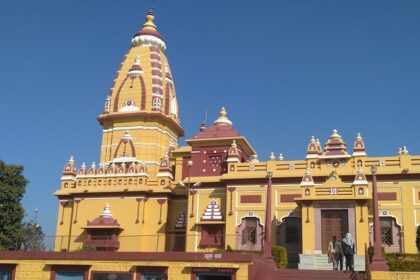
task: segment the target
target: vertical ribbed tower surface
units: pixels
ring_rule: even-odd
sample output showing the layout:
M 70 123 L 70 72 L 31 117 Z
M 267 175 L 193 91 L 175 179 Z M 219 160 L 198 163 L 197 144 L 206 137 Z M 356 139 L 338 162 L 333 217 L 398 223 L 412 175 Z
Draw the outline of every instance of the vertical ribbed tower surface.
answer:
M 146 165 L 150 175 L 156 175 L 162 157 L 170 150 L 177 147 L 178 138 L 183 136 L 183 130 L 180 124 L 176 92 L 168 60 L 165 53 L 166 46 L 163 38 L 157 30 L 154 20 L 153 10 L 149 10 L 146 16 L 146 21 L 140 31 L 135 34 L 131 41 L 131 46 L 126 54 L 116 75 L 113 85 L 105 102 L 104 112 L 97 118 L 103 127 L 103 135 L 100 161 L 102 165 L 125 163 L 141 163 Z

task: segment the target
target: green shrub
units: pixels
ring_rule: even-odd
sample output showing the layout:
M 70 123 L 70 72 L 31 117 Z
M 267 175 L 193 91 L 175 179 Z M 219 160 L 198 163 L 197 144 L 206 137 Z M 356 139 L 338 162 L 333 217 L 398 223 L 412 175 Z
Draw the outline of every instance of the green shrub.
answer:
M 410 272 L 415 271 L 420 271 L 420 261 L 418 260 L 404 260 L 389 259 L 387 261 L 390 271 L 406 271 Z
M 369 261 L 372 262 L 372 258 L 374 253 L 374 248 L 375 247 L 372 246 L 368 247 L 368 249 Z M 381 247 L 381 252 L 382 256 L 386 258 L 385 250 L 384 247 Z
M 96 248 L 91 246 L 84 246 L 80 248 L 75 250 L 75 251 L 80 252 L 91 252 L 96 251 Z
M 272 255 L 277 267 L 280 268 L 286 268 L 288 263 L 287 249 L 285 247 L 279 246 L 276 246 L 272 247 L 272 252 L 271 250 Z

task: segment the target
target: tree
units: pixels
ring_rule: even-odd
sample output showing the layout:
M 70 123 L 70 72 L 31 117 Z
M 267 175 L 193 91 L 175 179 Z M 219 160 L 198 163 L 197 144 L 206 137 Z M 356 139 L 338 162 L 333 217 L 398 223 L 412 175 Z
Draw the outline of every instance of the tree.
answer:
M 23 166 L 13 164 L 9 165 L 0 160 L 0 250 L 14 250 L 18 245 L 17 241 L 23 232 L 22 220 L 24 216 L 24 210 L 21 204 L 22 197 L 25 192 L 25 188 L 28 182 L 22 174 L 23 172 Z
M 41 226 L 37 223 L 31 220 L 31 221 L 23 223 L 23 235 L 21 240 L 20 249 L 26 251 L 45 251 L 45 247 L 44 242 L 45 235 L 42 230 Z

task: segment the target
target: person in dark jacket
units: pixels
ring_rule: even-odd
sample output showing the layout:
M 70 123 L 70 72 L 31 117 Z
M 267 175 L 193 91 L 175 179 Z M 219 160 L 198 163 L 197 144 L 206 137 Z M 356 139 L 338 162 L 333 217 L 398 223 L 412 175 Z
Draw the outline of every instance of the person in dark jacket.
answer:
M 344 256 L 343 251 L 342 244 L 341 240 L 337 240 L 335 247 L 336 247 L 336 264 L 337 270 L 339 266 L 341 271 L 343 270 L 343 258 Z
M 355 246 L 354 242 L 350 233 L 347 233 L 345 237 L 344 239 L 343 237 L 342 244 L 343 251 L 346 261 L 346 271 L 351 270 L 349 271 L 354 271 L 354 262 Z

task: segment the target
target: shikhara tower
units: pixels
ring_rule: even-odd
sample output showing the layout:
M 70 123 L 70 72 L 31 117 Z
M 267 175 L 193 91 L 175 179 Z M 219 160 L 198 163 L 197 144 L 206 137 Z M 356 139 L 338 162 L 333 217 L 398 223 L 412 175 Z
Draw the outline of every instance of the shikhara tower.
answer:
M 103 128 L 100 163 L 88 166 L 84 162 L 78 169 L 72 156 L 63 170 L 61 189 L 54 194 L 60 198 L 59 220 L 57 227 L 57 236 L 68 236 L 56 239 L 55 250 L 73 250 L 83 245 L 97 247 L 93 236 L 111 236 L 110 246 L 106 246 L 106 250 L 150 250 L 154 246 L 154 250 L 163 250 L 166 242 L 162 242 L 156 247 L 151 240 L 144 237 L 131 244 L 118 241 L 117 237 L 122 231 L 124 235 L 155 235 L 165 229 L 168 210 L 168 196 L 173 185 L 173 174 L 169 159 L 173 150 L 178 147 L 178 140 L 184 133 L 180 123 L 175 86 L 166 53 L 166 44 L 155 26 L 153 11 L 149 10 L 141 30 L 133 36 L 130 47 L 121 64 L 105 102 L 103 113 L 97 117 Z M 82 242 L 73 241 L 80 235 L 88 237 Z M 177 209 L 173 215 L 181 214 L 184 209 Z M 105 204 L 107 215 L 100 214 Z M 176 208 L 177 202 L 175 197 L 171 207 Z
M 161 159 L 165 154 L 177 146 L 178 138 L 184 134 L 180 124 L 175 87 L 168 60 L 165 53 L 166 45 L 162 36 L 157 31 L 152 10 L 146 15 L 146 21 L 141 30 L 135 34 L 131 42 L 131 46 L 124 58 L 105 103 L 104 112 L 97 118 L 103 127 L 103 133 L 101 151 L 101 165 L 106 166 L 113 163 L 117 165 L 134 163 L 146 166 L 150 176 L 156 176 Z

